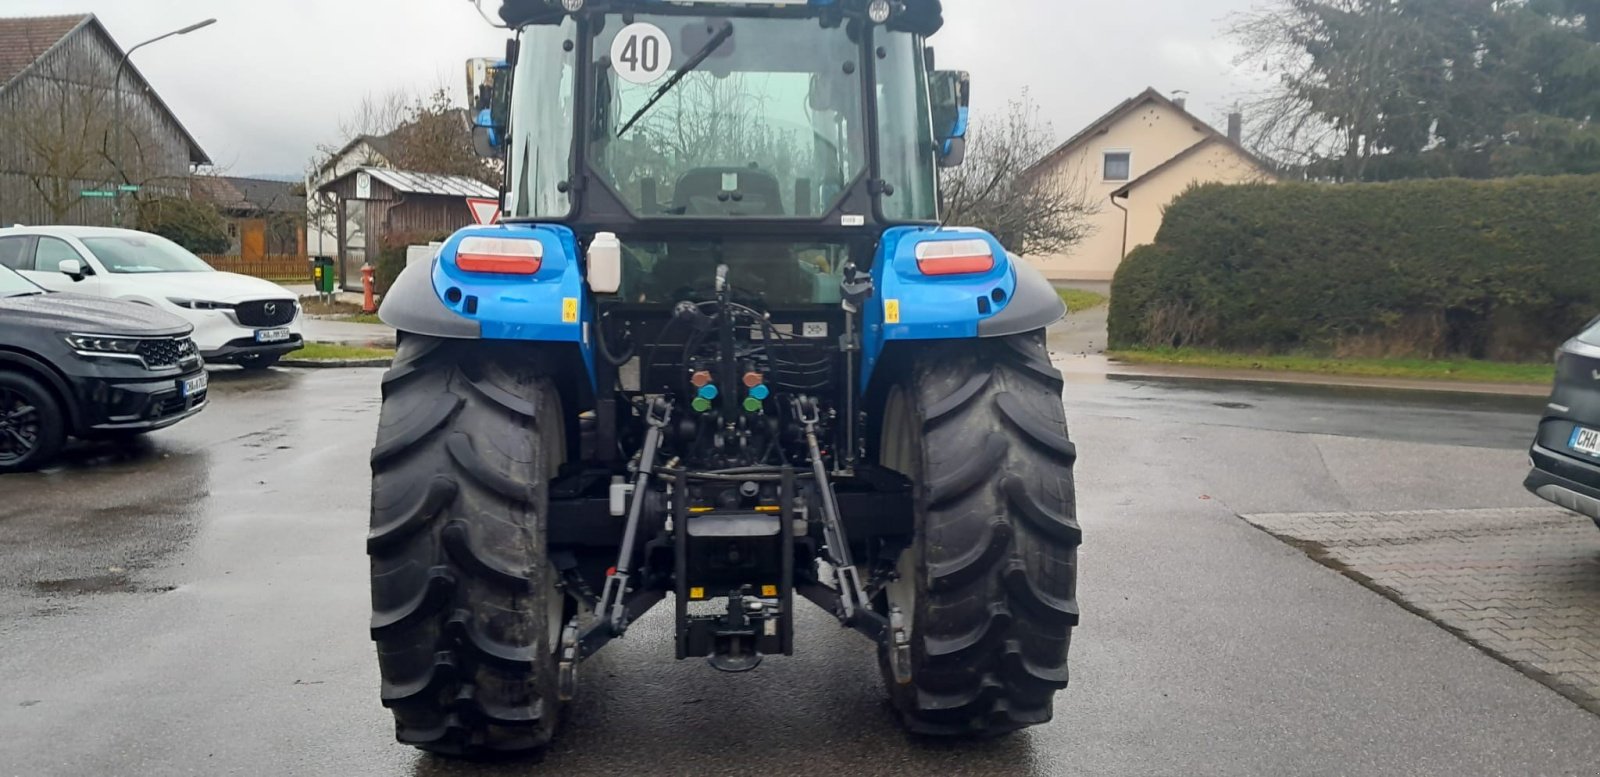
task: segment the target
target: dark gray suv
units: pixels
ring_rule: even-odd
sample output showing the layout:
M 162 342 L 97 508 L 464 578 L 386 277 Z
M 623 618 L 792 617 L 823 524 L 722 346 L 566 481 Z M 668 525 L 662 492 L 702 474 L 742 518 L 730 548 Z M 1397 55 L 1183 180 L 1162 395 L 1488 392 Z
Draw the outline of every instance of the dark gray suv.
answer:
M 127 437 L 167 427 L 200 412 L 207 403 L 207 378 L 201 358 L 190 336 L 193 327 L 184 320 L 151 307 L 118 300 L 49 293 L 9 269 L 0 266 L 0 474 L 35 469 L 46 465 L 60 450 L 67 437 Z

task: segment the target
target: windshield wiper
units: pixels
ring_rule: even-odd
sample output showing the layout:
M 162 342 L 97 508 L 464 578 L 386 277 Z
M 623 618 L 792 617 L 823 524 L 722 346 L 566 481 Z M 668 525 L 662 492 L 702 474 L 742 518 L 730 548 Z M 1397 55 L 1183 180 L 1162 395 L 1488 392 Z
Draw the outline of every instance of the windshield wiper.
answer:
M 687 76 L 694 71 L 732 36 L 734 26 L 729 22 L 709 40 L 705 46 L 686 62 L 685 66 L 676 73 L 653 94 L 649 99 L 623 126 L 616 134 L 619 139 L 640 120 L 650 109 Z

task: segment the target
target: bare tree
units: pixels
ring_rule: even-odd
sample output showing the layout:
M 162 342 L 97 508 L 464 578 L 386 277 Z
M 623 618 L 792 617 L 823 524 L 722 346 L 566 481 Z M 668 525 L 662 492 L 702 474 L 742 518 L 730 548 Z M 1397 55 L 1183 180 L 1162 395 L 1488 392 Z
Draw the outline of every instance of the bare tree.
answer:
M 1275 83 L 1244 106 L 1254 119 L 1250 142 L 1262 154 L 1286 166 L 1305 168 L 1320 165 L 1327 175 L 1344 180 L 1362 180 L 1374 158 L 1396 152 L 1414 154 L 1440 144 L 1475 142 L 1483 136 L 1482 122 L 1462 107 L 1483 103 L 1493 95 L 1483 88 L 1487 31 L 1497 0 L 1456 0 L 1448 4 L 1427 0 L 1275 0 L 1271 4 L 1235 18 L 1229 34 L 1244 47 L 1237 63 L 1277 75 Z
M 941 182 L 941 197 L 946 222 L 985 229 L 1014 251 L 1036 254 L 1061 253 L 1090 235 L 1094 229 L 1088 219 L 1100 209 L 1083 184 L 1070 177 L 1029 169 L 1053 148 L 1051 126 L 1041 118 L 1038 106 L 1025 91 L 1000 117 L 985 117 L 974 122 L 970 132 L 965 165 L 946 170 Z
M 187 172 L 187 158 L 175 161 L 164 157 L 170 153 L 156 139 L 159 119 L 132 83 L 133 77 L 125 73 L 122 85 L 125 103 L 121 124 L 117 115 L 117 89 L 102 60 L 63 50 L 49 55 L 12 88 L 0 108 L 0 139 L 5 139 L 8 172 L 23 179 L 55 223 L 66 222 L 88 189 L 102 189 L 121 184 L 144 186 L 166 182 L 181 190 L 182 177 L 174 172 Z M 24 48 L 31 51 L 49 47 L 46 42 L 25 42 Z
M 445 175 L 470 177 L 495 186 L 500 180 L 500 174 L 476 153 L 472 143 L 471 126 L 466 110 L 455 106 L 446 88 L 438 87 L 427 100 L 416 99 L 407 110 L 404 121 L 387 135 L 393 144 L 395 158 L 390 162 L 403 169 Z
M 349 114 L 341 118 L 338 127 L 340 136 L 347 139 L 362 136 L 384 136 L 399 128 L 407 119 L 415 98 L 404 90 L 395 89 L 381 94 L 368 93 Z

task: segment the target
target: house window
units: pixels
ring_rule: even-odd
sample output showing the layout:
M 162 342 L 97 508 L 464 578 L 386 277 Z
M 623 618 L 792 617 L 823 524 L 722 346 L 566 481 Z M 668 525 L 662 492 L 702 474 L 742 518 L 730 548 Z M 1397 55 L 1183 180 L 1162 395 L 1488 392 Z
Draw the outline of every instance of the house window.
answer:
M 1104 153 L 1104 172 L 1103 177 L 1105 181 L 1128 181 L 1131 177 L 1131 152 L 1125 151 L 1109 151 Z

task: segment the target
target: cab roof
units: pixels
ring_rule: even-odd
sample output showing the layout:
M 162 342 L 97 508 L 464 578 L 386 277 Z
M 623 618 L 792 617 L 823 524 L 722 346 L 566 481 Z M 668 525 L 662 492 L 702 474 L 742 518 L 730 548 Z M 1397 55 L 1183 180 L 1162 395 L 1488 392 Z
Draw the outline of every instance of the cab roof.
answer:
M 622 12 L 626 11 L 647 12 L 654 10 L 725 10 L 737 15 L 764 15 L 773 10 L 785 10 L 800 6 L 841 9 L 860 12 L 866 9 L 871 0 L 781 0 L 760 5 L 752 5 L 739 0 L 586 0 L 578 13 Z M 898 0 L 899 9 L 887 24 L 891 30 L 912 32 L 930 37 L 942 27 L 942 0 Z M 551 23 L 565 15 L 561 0 L 504 0 L 500 13 L 504 22 L 513 27 L 540 22 Z

